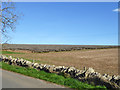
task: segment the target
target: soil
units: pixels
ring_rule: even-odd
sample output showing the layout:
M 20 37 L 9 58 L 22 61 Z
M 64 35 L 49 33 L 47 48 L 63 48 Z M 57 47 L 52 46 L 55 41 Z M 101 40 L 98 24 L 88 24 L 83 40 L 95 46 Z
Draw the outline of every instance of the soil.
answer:
M 107 74 L 114 75 L 112 74 L 118 75 L 118 49 L 116 48 L 112 48 L 110 49 L 103 49 L 89 50 L 85 50 L 71 51 L 57 52 L 41 53 L 32 53 L 27 51 L 21 50 L 22 51 L 18 50 L 18 51 L 16 50 L 15 52 L 23 52 L 26 54 L 7 54 L 5 55 L 10 55 L 16 57 L 22 57 L 22 58 L 38 60 L 44 64 L 60 65 L 69 66 L 73 66 L 79 69 L 83 69 L 83 67 L 91 67 L 95 69 L 95 71 L 99 72 L 103 74 L 105 73 Z

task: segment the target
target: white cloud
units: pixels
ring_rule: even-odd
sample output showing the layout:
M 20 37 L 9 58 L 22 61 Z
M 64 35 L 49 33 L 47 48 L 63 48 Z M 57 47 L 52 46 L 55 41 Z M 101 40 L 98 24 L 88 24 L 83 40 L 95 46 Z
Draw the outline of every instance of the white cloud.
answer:
M 112 10 L 115 12 L 120 12 L 120 8 L 116 9 Z

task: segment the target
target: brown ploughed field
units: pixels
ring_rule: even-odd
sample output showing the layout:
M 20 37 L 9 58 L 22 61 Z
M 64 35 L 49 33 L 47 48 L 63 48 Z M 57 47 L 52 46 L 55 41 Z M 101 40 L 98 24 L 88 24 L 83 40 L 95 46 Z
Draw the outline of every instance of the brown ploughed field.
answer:
M 83 50 L 71 51 L 57 52 L 41 53 L 35 53 L 27 52 L 23 50 L 22 52 L 26 53 L 24 54 L 7 54 L 5 55 L 10 55 L 16 57 L 20 57 L 22 58 L 36 60 L 40 63 L 47 64 L 56 65 L 60 66 L 59 65 L 69 66 L 73 66 L 79 69 L 83 69 L 83 67 L 91 67 L 95 69 L 95 71 L 99 72 L 103 74 L 105 73 L 108 74 L 112 75 L 115 74 L 117 75 L 118 73 L 118 49 L 116 48 L 112 48 L 110 49 L 103 49 L 87 50 Z

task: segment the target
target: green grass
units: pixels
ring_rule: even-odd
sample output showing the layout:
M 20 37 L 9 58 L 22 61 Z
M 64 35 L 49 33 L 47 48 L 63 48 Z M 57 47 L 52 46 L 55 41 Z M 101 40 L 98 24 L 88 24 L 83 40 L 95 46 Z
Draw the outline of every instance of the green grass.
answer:
M 2 63 L 0 61 L 0 68 L 2 68 Z
M 2 51 L 2 54 L 23 54 L 25 53 L 16 52 L 4 51 Z
M 3 69 L 19 73 L 32 77 L 48 81 L 58 84 L 66 86 L 71 88 L 80 89 L 84 89 L 91 88 L 97 90 L 95 89 L 100 89 L 101 88 L 106 90 L 106 87 L 104 86 L 97 86 L 89 85 L 85 83 L 79 81 L 75 79 L 62 76 L 63 75 L 58 75 L 54 73 L 48 73 L 44 71 L 39 71 L 35 69 L 31 68 L 19 67 L 20 66 L 11 65 L 4 63 L 5 62 L 0 62 L 0 66 L 1 64 L 2 63 L 2 67 Z

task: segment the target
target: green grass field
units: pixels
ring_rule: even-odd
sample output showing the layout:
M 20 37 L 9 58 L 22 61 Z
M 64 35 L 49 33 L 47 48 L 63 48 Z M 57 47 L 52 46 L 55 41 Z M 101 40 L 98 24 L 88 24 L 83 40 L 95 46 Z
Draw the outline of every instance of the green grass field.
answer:
M 52 73 L 48 73 L 44 71 L 39 71 L 35 69 L 22 67 L 10 65 L 3 62 L 0 62 L 0 66 L 1 68 L 1 64 L 3 69 L 19 73 L 32 77 L 44 80 L 49 81 L 53 83 L 60 84 L 58 85 L 63 85 L 71 88 L 80 89 L 84 89 L 88 88 L 95 89 L 96 90 L 97 88 L 97 90 L 101 88 L 103 89 L 107 89 L 106 88 L 105 86 L 96 86 L 87 84 L 74 79 L 69 77 L 66 77 Z
M 5 51 L 0 52 L 3 54 L 25 54 L 23 53 L 15 52 Z

